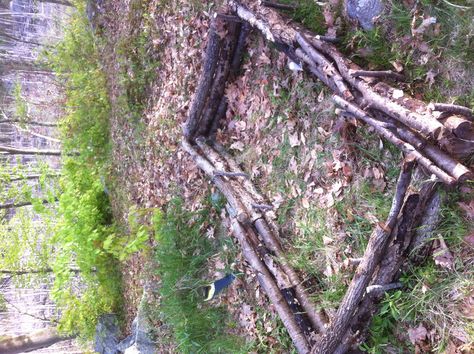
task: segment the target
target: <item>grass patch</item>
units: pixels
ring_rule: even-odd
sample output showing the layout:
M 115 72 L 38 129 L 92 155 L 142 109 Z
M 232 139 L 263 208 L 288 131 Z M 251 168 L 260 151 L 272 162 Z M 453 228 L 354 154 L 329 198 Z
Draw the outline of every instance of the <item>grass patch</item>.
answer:
M 169 205 L 165 214 L 157 213 L 154 219 L 157 243 L 155 258 L 158 264 L 157 273 L 160 279 L 160 293 L 161 297 L 160 310 L 164 322 L 170 327 L 173 332 L 178 351 L 184 353 L 232 353 L 247 352 L 242 340 L 228 334 L 228 328 L 232 325 L 223 307 L 214 307 L 210 304 L 204 303 L 199 291 L 206 283 L 203 277 L 207 272 L 208 260 L 220 251 L 215 244 L 202 234 L 211 221 L 208 207 L 195 213 L 184 210 L 181 200 L 174 200 Z
M 405 352 L 415 350 L 407 338 L 402 332 L 409 328 L 414 328 L 422 323 L 428 330 L 434 329 L 437 335 L 432 342 L 434 352 L 441 353 L 445 351 L 450 340 L 454 337 L 461 335 L 466 336 L 467 342 L 472 342 L 474 338 L 474 328 L 469 318 L 464 315 L 463 311 L 469 308 L 468 298 L 474 290 L 474 278 L 469 267 L 469 259 L 463 260 L 463 237 L 468 233 L 468 225 L 457 205 L 458 198 L 455 193 L 445 197 L 445 203 L 441 210 L 440 222 L 434 235 L 442 235 L 455 259 L 453 271 L 437 266 L 431 258 L 425 264 L 409 267 L 401 277 L 401 281 L 405 285 L 405 289 L 387 294 L 382 302 L 381 310 L 373 319 L 370 330 L 371 336 L 364 349 L 371 353 L 383 353 L 385 348 L 390 345 Z

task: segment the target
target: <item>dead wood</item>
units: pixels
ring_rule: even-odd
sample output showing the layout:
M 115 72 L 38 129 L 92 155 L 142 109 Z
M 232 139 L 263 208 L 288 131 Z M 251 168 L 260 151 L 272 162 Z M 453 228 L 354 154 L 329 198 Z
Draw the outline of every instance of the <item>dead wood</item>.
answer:
M 392 231 L 396 224 L 398 216 L 403 205 L 406 192 L 410 183 L 414 160 L 405 160 L 402 167 L 389 215 L 385 224 L 378 224 L 372 234 L 370 238 L 362 260 L 357 269 L 346 293 L 338 308 L 336 316 L 323 336 L 317 342 L 313 349 L 313 353 L 333 353 L 343 338 L 350 325 L 351 320 L 362 298 L 383 255 L 389 242 Z
M 426 113 L 422 114 L 411 111 L 402 105 L 393 101 L 389 98 L 384 96 L 373 90 L 369 84 L 351 75 L 351 68 L 352 64 L 331 44 L 315 39 L 310 41 L 314 48 L 327 55 L 334 61 L 342 77 L 361 93 L 366 102 L 373 108 L 375 108 L 385 113 L 391 117 L 418 131 L 429 138 L 440 139 L 447 134 L 443 125 L 432 116 L 426 108 Z
M 269 7 L 281 10 L 292 11 L 296 10 L 297 8 L 297 6 L 289 4 L 278 3 L 269 1 L 262 1 L 262 6 Z
M 327 75 L 337 88 L 336 92 L 347 100 L 352 100 L 353 96 L 351 92 L 345 83 L 343 79 L 336 69 L 332 63 L 328 61 L 326 57 L 317 52 L 309 43 L 303 34 L 297 33 L 295 38 L 298 43 L 306 54 L 319 66 L 323 69 L 323 73 Z
M 230 78 L 233 79 L 238 76 L 241 66 L 248 36 L 250 32 L 251 27 L 247 22 L 243 22 L 240 31 L 236 46 L 233 55 L 230 68 Z
M 453 104 L 438 103 L 434 103 L 433 105 L 435 110 L 443 112 L 449 112 L 449 113 L 462 115 L 464 116 L 472 121 L 474 120 L 474 118 L 472 110 L 466 107 Z
M 446 184 L 451 185 L 456 183 L 456 179 L 437 166 L 433 164 L 433 162 L 424 156 L 411 145 L 397 137 L 389 128 L 394 128 L 393 124 L 388 125 L 369 116 L 362 110 L 356 106 L 344 100 L 338 96 L 333 96 L 334 102 L 339 106 L 357 118 L 362 120 L 374 128 L 378 134 L 394 144 L 407 154 L 412 155 L 422 166 L 435 175 Z
M 240 24 L 230 22 L 226 23 L 227 35 L 221 41 L 217 63 L 217 67 L 215 70 L 215 75 L 212 81 L 212 85 L 206 105 L 202 112 L 202 116 L 197 129 L 198 135 L 205 136 L 209 135 L 212 126 L 212 122 L 216 117 L 217 112 L 224 93 L 230 70 L 231 62 L 240 32 Z
M 295 52 L 296 56 L 302 60 L 307 66 L 307 68 L 311 74 L 328 86 L 332 91 L 337 92 L 338 90 L 337 86 L 335 85 L 334 81 L 329 80 L 328 76 L 324 74 L 323 73 L 323 72 L 312 59 L 299 48 L 295 50 Z
M 256 188 L 244 188 L 240 185 L 241 181 L 230 180 L 227 182 L 231 185 L 234 192 L 245 207 L 250 216 L 250 220 L 263 241 L 264 245 L 277 257 L 275 261 L 279 264 L 284 274 L 288 277 L 291 287 L 295 287 L 296 296 L 302 307 L 307 314 L 314 328 L 321 333 L 325 330 L 324 322 L 321 315 L 315 309 L 306 292 L 297 274 L 286 261 L 283 249 L 276 233 L 272 230 L 261 212 L 252 207 L 257 204 L 253 192 Z M 203 139 L 198 139 L 196 142 L 201 149 L 214 166 L 219 166 L 219 168 L 224 168 L 231 169 L 236 166 L 235 162 L 229 162 L 231 156 L 227 156 L 227 162 L 220 154 L 205 143 Z M 244 174 L 239 168 L 235 173 L 240 174 Z
M 231 229 L 233 234 L 236 238 L 241 246 L 243 256 L 255 272 L 260 283 L 265 292 L 274 306 L 285 327 L 286 327 L 291 338 L 295 346 L 299 353 L 309 353 L 310 348 L 305 336 L 295 319 L 293 314 L 276 283 L 269 271 L 265 266 L 247 240 L 244 229 L 237 219 L 232 218 L 231 223 Z
M 199 168 L 205 172 L 212 180 L 221 193 L 223 194 L 227 201 L 237 213 L 237 218 L 242 222 L 248 222 L 249 218 L 249 214 L 242 203 L 235 195 L 228 183 L 226 182 L 225 177 L 215 176 L 216 170 L 214 166 L 205 158 L 185 139 L 182 139 L 182 145 L 183 149 L 189 154 Z
M 371 71 L 361 70 L 357 70 L 350 73 L 354 77 L 366 77 L 381 78 L 385 78 L 392 79 L 400 81 L 405 81 L 405 79 L 404 75 L 389 70 L 383 71 Z
M 220 102 L 216 113 L 208 133 L 209 139 L 214 140 L 218 130 L 221 122 L 225 117 L 228 105 L 228 101 L 226 97 L 224 96 L 223 95 Z
M 474 144 L 474 130 L 473 123 L 467 119 L 463 117 L 453 115 L 443 119 L 440 119 L 444 126 L 448 129 L 457 137 L 464 139 L 471 140 Z
M 194 136 L 198 127 L 201 114 L 204 107 L 210 91 L 214 75 L 217 65 L 218 56 L 221 45 L 221 40 L 217 32 L 217 20 L 213 19 L 209 30 L 208 39 L 205 55 L 203 62 L 203 68 L 195 94 L 189 111 L 187 120 L 184 125 L 183 130 L 184 135 L 189 141 Z
M 376 274 L 373 278 L 372 284 L 375 284 L 383 286 L 397 282 L 400 275 L 402 266 L 409 256 L 413 249 L 412 244 L 414 238 L 419 229 L 427 227 L 434 227 L 430 224 L 426 224 L 426 216 L 429 212 L 427 208 L 430 205 L 433 198 L 437 193 L 437 184 L 433 183 L 429 183 L 424 185 L 420 192 L 410 194 L 407 198 L 396 227 L 391 238 L 391 243 L 383 257 Z M 384 292 L 375 292 L 364 297 L 362 301 L 358 307 L 356 315 L 352 319 L 350 327 L 341 343 L 334 352 L 340 354 L 348 352 L 350 347 L 357 348 L 359 344 L 363 343 L 367 336 L 371 318 L 376 312 L 378 308 L 378 302 L 384 297 Z

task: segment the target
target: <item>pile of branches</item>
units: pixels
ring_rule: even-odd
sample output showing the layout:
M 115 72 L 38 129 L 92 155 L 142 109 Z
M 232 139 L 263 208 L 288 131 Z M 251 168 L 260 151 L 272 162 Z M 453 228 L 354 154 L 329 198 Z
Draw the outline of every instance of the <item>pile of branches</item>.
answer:
M 233 0 L 229 0 L 229 12 L 215 15 L 210 27 L 200 80 L 184 126 L 183 148 L 226 198 L 232 233 L 241 246 L 243 256 L 255 272 L 260 283 L 288 331 L 299 353 L 344 353 L 358 346 L 365 338 L 369 323 L 384 292 L 401 285 L 397 281 L 402 266 L 413 249 L 421 244 L 425 235 L 415 232 L 429 216 L 432 204 L 439 203 L 439 196 L 436 192 L 440 185 L 453 185 L 464 182 L 472 176 L 471 171 L 457 160 L 472 154 L 474 136 L 472 126 L 472 112 L 464 107 L 440 104 L 426 104 L 407 95 L 379 79 L 400 80 L 400 74 L 387 71 L 363 71 L 342 55 L 332 43 L 333 39 L 312 34 L 282 18 L 273 8 L 257 6 L 251 9 Z M 266 214 L 271 208 L 236 162 L 214 138 L 227 109 L 225 86 L 238 75 L 246 40 L 252 26 L 256 29 L 292 62 L 323 82 L 334 92 L 333 99 L 341 116 L 359 120 L 373 127 L 378 134 L 398 146 L 406 154 L 402 167 L 390 213 L 385 223 L 379 223 L 373 231 L 363 257 L 358 261 L 354 276 L 334 318 L 330 319 L 311 302 L 299 276 L 285 260 L 285 254 L 280 242 L 278 229 Z M 417 192 L 407 193 L 415 164 L 436 177 Z

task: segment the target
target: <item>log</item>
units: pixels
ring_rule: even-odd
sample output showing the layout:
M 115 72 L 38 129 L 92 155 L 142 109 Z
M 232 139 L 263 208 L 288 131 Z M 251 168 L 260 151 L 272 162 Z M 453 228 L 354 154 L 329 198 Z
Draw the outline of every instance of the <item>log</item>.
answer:
M 208 136 L 212 126 L 212 122 L 216 117 L 216 112 L 217 112 L 224 93 L 227 81 L 229 75 L 232 57 L 236 46 L 240 30 L 240 24 L 227 22 L 227 29 L 228 33 L 222 41 L 219 52 L 217 66 L 206 106 L 203 110 L 197 130 L 197 135 Z
M 434 103 L 433 105 L 435 110 L 443 112 L 449 112 L 449 113 L 462 115 L 472 121 L 474 121 L 474 116 L 472 110 L 466 107 L 458 105 L 450 104 L 438 103 Z
M 353 95 L 349 89 L 346 85 L 343 79 L 336 69 L 332 63 L 328 61 L 326 57 L 317 52 L 309 43 L 308 41 L 302 33 L 297 33 L 295 39 L 304 51 L 316 64 L 322 68 L 324 74 L 328 76 L 330 81 L 334 82 L 335 87 L 337 88 L 336 92 L 341 96 L 350 101 L 354 99 Z
M 371 71 L 361 70 L 357 70 L 355 71 L 351 71 L 350 74 L 354 77 L 362 77 L 381 78 L 385 78 L 392 79 L 400 81 L 405 81 L 405 79 L 404 75 L 389 70 L 383 71 Z
M 383 112 L 413 129 L 417 130 L 426 137 L 438 140 L 442 139 L 448 133 L 442 124 L 431 115 L 428 110 L 423 114 L 413 112 L 400 104 L 395 102 L 388 98 L 383 96 L 376 92 L 364 81 L 354 77 L 351 74 L 350 64 L 334 46 L 325 42 L 313 38 L 309 41 L 314 48 L 327 55 L 335 62 L 341 76 L 349 83 L 360 92 L 367 103 L 370 104 L 371 108 L 375 108 Z
M 186 139 L 183 139 L 181 144 L 183 148 L 191 157 L 199 168 L 205 172 L 212 180 L 215 185 L 224 196 L 228 202 L 232 207 L 238 213 L 238 217 L 239 221 L 244 222 L 248 222 L 249 218 L 249 214 L 239 199 L 235 195 L 228 183 L 226 182 L 225 177 L 215 176 L 214 177 L 216 170 L 212 164 L 197 152 Z
M 243 256 L 250 265 L 257 275 L 259 282 L 275 308 L 290 336 L 296 348 L 299 353 L 309 353 L 310 349 L 309 344 L 304 334 L 296 321 L 294 316 L 275 281 L 269 272 L 247 240 L 245 236 L 245 231 L 241 224 L 234 218 L 231 219 L 231 231 L 241 246 Z
M 393 125 L 387 125 L 369 116 L 362 110 L 356 106 L 344 100 L 340 97 L 335 95 L 333 99 L 335 103 L 358 119 L 362 120 L 374 128 L 377 133 L 400 148 L 404 152 L 409 155 L 412 155 L 417 161 L 419 163 L 429 171 L 437 176 L 440 180 L 449 185 L 455 184 L 458 181 L 437 166 L 433 164 L 433 162 L 424 156 L 411 145 L 400 139 L 393 133 L 388 128 L 394 128 Z
M 269 7 L 281 10 L 289 11 L 293 11 L 297 9 L 297 6 L 289 4 L 278 3 L 269 1 L 263 1 L 261 2 L 262 6 Z
M 242 189 L 241 182 L 234 179 L 229 182 L 237 196 L 241 201 L 250 215 L 250 220 L 263 241 L 264 245 L 277 257 L 277 261 L 283 272 L 288 277 L 291 287 L 295 288 L 296 295 L 298 300 L 308 316 L 314 328 L 321 333 L 325 330 L 324 322 L 321 315 L 315 309 L 306 292 L 298 276 L 285 260 L 285 255 L 281 244 L 276 235 L 272 230 L 261 213 L 252 206 L 258 204 L 254 198 L 258 198 L 258 194 L 254 188 Z M 197 139 L 197 143 L 208 159 L 216 166 L 232 169 L 237 164 L 230 162 L 221 156 L 201 139 Z M 235 173 L 240 175 L 244 174 L 239 168 Z
M 470 121 L 463 117 L 457 116 L 450 116 L 441 120 L 444 126 L 452 132 L 456 137 L 464 139 L 471 140 L 474 144 L 474 130 L 472 121 Z
M 208 39 L 203 65 L 203 69 L 200 77 L 198 86 L 190 108 L 187 120 L 184 125 L 183 130 L 184 135 L 189 141 L 194 136 L 198 127 L 201 114 L 208 97 L 214 75 L 217 65 L 218 54 L 221 46 L 221 40 L 217 32 L 217 20 L 213 19 L 209 30 Z
M 403 164 L 392 203 L 392 206 L 385 224 L 378 224 L 372 234 L 370 238 L 362 260 L 358 267 L 350 285 L 343 299 L 340 304 L 334 320 L 330 325 L 326 332 L 317 342 L 313 349 L 312 353 L 317 353 L 322 354 L 333 353 L 340 343 L 349 328 L 351 320 L 360 302 L 385 251 L 401 210 L 408 187 L 410 183 L 414 160 L 406 159 Z
M 429 183 L 423 187 L 419 193 L 410 194 L 407 198 L 392 238 L 392 243 L 385 254 L 373 281 L 374 284 L 386 285 L 397 281 L 401 274 L 400 270 L 403 264 L 413 251 L 412 244 L 417 231 L 429 225 L 425 224 L 427 211 L 432 199 L 437 193 L 437 184 Z M 384 293 L 374 293 L 369 296 L 364 297 L 358 308 L 357 313 L 352 320 L 350 328 L 346 333 L 345 337 L 334 353 L 342 354 L 348 352 L 350 347 L 355 348 L 365 340 L 370 326 L 370 321 L 372 317 L 376 312 L 378 303 L 383 297 Z
M 236 46 L 234 51 L 232 60 L 230 68 L 230 75 L 231 79 L 235 79 L 239 74 L 246 46 L 247 39 L 250 32 L 251 27 L 247 22 L 243 22 L 240 31 Z

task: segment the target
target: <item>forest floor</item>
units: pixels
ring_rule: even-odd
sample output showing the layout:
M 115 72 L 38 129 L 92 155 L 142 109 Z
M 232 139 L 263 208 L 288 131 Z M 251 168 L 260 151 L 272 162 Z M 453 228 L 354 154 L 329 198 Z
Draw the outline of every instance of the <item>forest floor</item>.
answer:
M 402 157 L 401 152 L 363 125 L 351 130 L 335 115 L 329 92 L 323 85 L 304 74 L 288 70 L 286 58 L 271 47 L 256 32 L 250 38 L 241 76 L 227 88 L 229 107 L 223 128 L 218 134 L 218 140 L 230 150 L 274 208 L 272 212 L 281 229 L 290 262 L 317 289 L 312 295 L 315 301 L 331 315 L 351 278 L 351 270 L 344 266 L 344 259 L 361 257 L 373 227 L 387 216 Z M 204 207 L 207 196 L 215 190 L 180 147 L 183 123 L 198 81 L 210 18 L 217 5 L 207 5 L 196 1 L 126 0 L 105 1 L 99 24 L 105 43 L 103 55 L 112 106 L 111 132 L 113 151 L 111 191 L 115 217 L 127 226 L 130 207 L 161 208 L 176 196 L 183 197 L 187 209 L 198 210 Z M 403 70 L 410 77 L 402 89 L 423 100 L 474 105 L 473 23 L 453 22 L 453 15 L 471 17 L 467 14 L 440 1 L 423 1 L 416 12 L 408 10 L 415 4 L 410 1 L 390 6 L 389 15 L 380 19 L 375 31 L 363 32 L 341 16 L 339 9 L 329 3 L 324 11 L 312 2 L 308 11 L 295 17 L 321 35 L 329 28 L 344 38 L 345 51 L 367 68 Z M 436 250 L 422 266 L 405 275 L 405 290 L 388 295 L 383 304 L 387 309 L 374 322 L 368 350 L 375 352 L 435 351 L 455 353 L 474 340 L 474 296 L 474 281 L 471 269 L 474 264 L 474 249 L 472 188 L 468 185 L 445 193 L 438 233 L 447 242 L 451 257 L 447 263 L 436 262 Z M 241 275 L 223 295 L 211 302 L 211 306 L 226 305 L 236 324 L 234 332 L 251 340 L 255 352 L 291 352 L 291 343 L 249 269 L 236 249 L 234 259 L 218 255 L 209 260 L 207 279 L 216 279 L 229 267 Z M 132 257 L 123 267 L 123 283 L 126 306 L 127 332 L 134 317 L 146 280 L 159 281 L 154 274 L 153 252 L 145 252 Z M 415 36 L 411 33 L 414 16 L 421 18 L 436 16 L 439 22 Z M 221 237 L 215 229 L 202 231 L 209 238 Z

